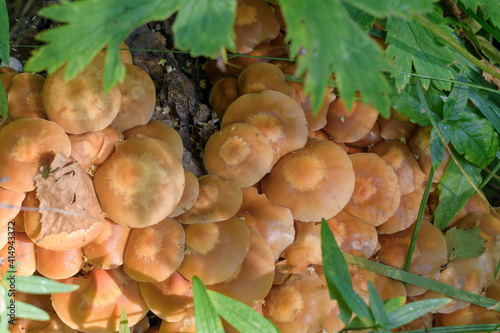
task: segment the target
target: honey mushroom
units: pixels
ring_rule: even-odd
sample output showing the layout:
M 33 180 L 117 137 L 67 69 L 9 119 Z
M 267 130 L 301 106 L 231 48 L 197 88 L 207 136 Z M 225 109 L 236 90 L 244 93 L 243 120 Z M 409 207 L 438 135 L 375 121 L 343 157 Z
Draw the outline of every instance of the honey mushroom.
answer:
M 15 120 L 23 118 L 38 118 L 47 119 L 47 116 L 43 108 L 42 99 L 42 91 L 45 80 L 45 78 L 38 74 L 32 73 L 20 73 L 12 78 L 11 86 L 8 92 L 8 115 L 11 119 Z
M 19 232 L 15 232 L 14 239 L 10 238 L 6 239 L 11 242 L 7 242 L 0 250 L 0 261 L 5 264 L 0 265 L 0 270 L 1 276 L 4 276 L 10 268 L 10 264 L 14 264 L 18 263 L 15 274 L 21 276 L 31 276 L 36 270 L 36 253 L 35 244 L 29 239 L 25 233 Z M 15 259 L 14 263 L 8 259 L 12 258 L 12 253 L 14 253 Z
M 184 169 L 185 179 L 185 187 L 180 201 L 174 210 L 167 216 L 171 218 L 176 217 L 189 210 L 195 203 L 199 195 L 199 182 L 197 177 L 192 173 Z
M 180 265 L 184 257 L 184 252 L 185 232 L 181 225 L 174 219 L 166 218 L 157 224 L 142 228 L 136 228 L 132 230 L 127 243 L 126 251 L 124 257 L 124 269 L 127 274 L 135 280 L 142 282 L 159 282 L 164 280 L 170 276 Z
M 247 67 L 241 72 L 238 78 L 239 96 L 249 93 L 257 93 L 266 90 L 271 90 L 280 92 L 294 99 L 295 99 L 295 89 L 286 82 L 285 76 L 281 70 L 276 66 L 270 63 L 258 62 Z
M 218 80 L 213 86 L 210 92 L 209 99 L 209 103 L 212 107 L 212 111 L 216 113 L 220 120 L 222 118 L 230 104 L 239 97 L 238 79 L 231 77 L 225 77 Z
M 81 270 L 84 264 L 84 260 L 83 253 L 81 248 L 61 251 L 57 251 L 46 249 L 42 247 L 36 247 L 37 254 L 36 255 L 37 262 L 36 267 L 37 271 L 42 275 L 50 279 L 55 280 L 65 279 L 75 275 Z
M 351 162 L 346 153 L 333 142 L 320 139 L 310 138 L 305 147 L 288 154 L 281 158 L 268 175 L 261 180 L 261 187 L 262 191 L 270 201 L 290 209 L 295 220 L 306 222 L 319 222 L 323 218 L 327 219 L 332 217 L 342 210 L 349 200 L 354 189 L 354 181 L 355 177 Z
M 205 146 L 203 160 L 205 168 L 209 174 L 213 174 L 217 176 L 235 181 L 242 187 L 250 186 L 258 182 L 270 169 L 273 158 L 273 152 L 270 144 L 266 138 L 261 134 L 257 128 L 250 124 L 244 123 L 234 123 L 224 127 L 220 130 L 211 135 Z
M 12 221 L 20 211 L 22 203 L 26 195 L 24 192 L 20 192 L 8 190 L 2 187 L 1 186 L 2 183 L 0 182 L 0 226 L 7 225 L 9 221 Z
M 386 119 L 380 115 L 377 121 L 380 127 L 380 136 L 386 140 L 398 140 L 402 141 L 407 142 L 416 130 L 418 128 L 418 124 L 412 122 L 406 117 L 392 108 L 390 117 Z
M 257 189 L 253 187 L 242 188 L 243 201 L 239 210 L 235 215 L 242 218 L 248 226 L 259 231 L 269 244 L 275 261 L 279 259 L 280 255 L 294 240 L 295 236 L 294 221 L 291 213 L 289 209 L 272 203 L 262 194 L 258 194 Z
M 321 238 L 321 225 L 319 224 L 301 222 L 295 221 L 296 235 L 293 243 L 282 252 L 281 257 L 285 259 L 287 263 L 286 272 L 292 274 L 305 274 L 311 265 L 322 265 Z

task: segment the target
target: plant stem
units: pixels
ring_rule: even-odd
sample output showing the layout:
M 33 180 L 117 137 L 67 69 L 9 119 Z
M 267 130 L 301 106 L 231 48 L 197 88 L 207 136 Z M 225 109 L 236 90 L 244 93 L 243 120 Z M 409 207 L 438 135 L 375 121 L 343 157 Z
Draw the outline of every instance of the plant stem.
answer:
M 420 16 L 414 17 L 415 21 L 422 25 L 424 27 L 429 30 L 442 39 L 442 41 L 449 45 L 449 46 L 453 48 L 463 56 L 474 64 L 479 68 L 484 71 L 496 78 L 500 80 L 500 74 L 493 69 L 489 67 L 471 54 L 462 46 L 458 42 L 455 38 L 444 31 L 437 25 L 432 22 L 427 18 Z

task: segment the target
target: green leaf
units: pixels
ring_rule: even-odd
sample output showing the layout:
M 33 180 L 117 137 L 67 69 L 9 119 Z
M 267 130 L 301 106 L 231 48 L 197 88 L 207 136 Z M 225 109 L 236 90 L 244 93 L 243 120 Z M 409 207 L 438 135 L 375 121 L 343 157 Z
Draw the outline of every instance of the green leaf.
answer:
M 33 294 L 47 294 L 58 293 L 71 292 L 76 290 L 80 287 L 77 285 L 67 284 L 55 281 L 39 276 L 22 276 L 12 275 L 11 273 L 7 273 L 4 280 L 15 279 L 16 290 L 21 292 Z
M 336 275 L 337 276 L 333 276 L 333 282 L 344 300 L 351 310 L 356 314 L 358 320 L 368 327 L 375 326 L 375 319 L 372 314 L 369 307 L 359 295 L 352 289 L 350 280 L 348 282 Z
M 184 0 L 178 14 L 172 27 L 174 34 L 176 47 L 183 50 L 189 50 L 191 56 L 195 57 L 201 55 L 216 58 L 219 51 L 224 48 L 234 51 L 235 44 L 234 43 L 236 36 L 233 29 L 234 21 L 236 14 L 236 1 L 232 0 Z
M 448 96 L 445 102 L 443 109 L 443 118 L 447 119 L 453 116 L 454 113 L 459 113 L 465 110 L 467 104 L 469 87 L 463 84 L 455 83 L 453 89 Z M 459 82 L 466 82 L 467 80 L 464 75 L 465 71 L 465 65 L 461 70 L 457 79 L 455 79 Z
M 463 208 L 470 197 L 476 192 L 467 178 L 462 173 L 458 166 L 452 160 L 447 167 L 445 173 L 438 186 L 439 194 L 439 204 L 434 214 L 434 225 L 443 231 L 449 223 L 458 212 Z M 459 156 L 456 156 L 459 162 L 464 170 L 476 186 L 481 182 L 481 169 L 465 160 Z
M 214 291 L 208 290 L 208 295 L 217 313 L 241 333 L 250 333 L 254 332 L 265 333 L 279 333 L 279 331 L 273 323 L 248 306 L 227 296 L 221 294 Z
M 10 44 L 9 41 L 9 21 L 7 9 L 5 0 L 0 0 L 0 59 L 7 64 L 9 63 Z
M 492 23 L 498 28 L 500 28 L 500 7 L 497 0 L 460 0 L 465 6 L 475 11 L 479 7 L 487 20 L 489 18 Z
M 386 312 L 387 313 L 391 312 L 404 305 L 406 301 L 406 297 L 400 296 L 401 297 L 397 297 L 386 300 L 384 302 L 383 301 Z
M 22 318 L 41 321 L 48 321 L 50 318 L 47 312 L 33 305 L 18 301 L 15 301 L 15 304 L 16 318 Z
M 448 261 L 450 262 L 457 259 L 479 257 L 486 251 L 483 240 L 479 234 L 479 226 L 477 225 L 472 228 L 465 230 L 454 227 L 448 230 L 445 235 L 448 252 Z
M 194 276 L 192 281 L 193 287 L 193 294 L 195 315 L 196 325 L 196 331 L 200 333 L 225 333 L 220 319 L 209 297 L 206 289 L 201 280 L 196 276 Z
M 344 6 L 349 14 L 353 20 L 357 22 L 364 31 L 369 31 L 373 26 L 376 20 L 376 18 L 375 17 L 356 7 L 345 1 L 343 1 Z
M 26 71 L 38 72 L 47 69 L 50 74 L 66 63 L 65 78 L 69 79 L 73 77 L 87 65 L 103 47 L 108 47 L 104 73 L 104 90 L 108 91 L 118 82 L 123 80 L 125 73 L 124 66 L 119 59 L 119 44 L 136 28 L 150 21 L 165 19 L 176 12 L 183 1 L 179 0 L 164 1 L 160 0 L 85 0 L 73 2 L 66 1 L 59 4 L 46 7 L 40 10 L 39 14 L 52 20 L 67 23 L 56 28 L 44 31 L 36 37 L 47 44 L 38 49 L 25 65 Z
M 407 333 L 468 333 L 487 332 L 489 333 L 498 331 L 500 328 L 500 324 L 479 324 L 475 325 L 462 325 L 458 326 L 438 327 L 433 327 L 408 331 L 404 331 Z
M 330 297 L 337 300 L 340 312 L 339 317 L 346 325 L 351 318 L 352 312 L 334 282 L 335 276 L 338 276 L 345 281 L 349 285 L 349 289 L 352 289 L 352 284 L 350 274 L 344 257 L 328 225 L 324 219 L 322 219 L 321 230 L 321 238 L 322 260 L 325 277 L 330 293 Z
M 381 327 L 385 327 L 388 323 L 388 317 L 386 312 L 386 308 L 382 300 L 374 287 L 370 281 L 368 281 L 369 300 L 370 308 L 372 314 L 377 324 Z
M 409 21 L 399 18 L 389 18 L 387 24 L 387 34 L 386 41 L 389 45 L 386 51 L 386 57 L 393 60 L 393 62 L 403 73 L 411 73 L 413 64 L 416 74 L 444 79 L 453 79 L 453 75 L 447 67 L 454 59 L 452 52 L 445 46 L 440 44 L 437 37 L 432 33 L 414 21 Z M 396 80 L 396 88 L 401 91 L 410 81 L 409 75 L 393 73 L 392 75 Z M 438 89 L 450 90 L 450 83 L 446 81 L 434 80 L 433 83 Z M 426 78 L 420 79 L 426 91 L 430 85 L 430 79 Z
M 438 0 L 415 0 L 411 1 L 405 0 L 387 0 L 383 1 L 381 0 L 377 1 L 369 0 L 344 0 L 347 2 L 378 18 L 390 17 L 393 16 L 410 19 L 415 15 L 432 11 L 434 2 Z
M 8 332 L 8 328 L 9 322 L 7 322 L 11 319 L 8 315 L 7 310 L 7 305 L 10 301 L 10 297 L 8 297 L 7 289 L 6 288 L 4 283 L 0 284 L 0 332 Z
M 495 47 L 491 42 L 482 36 L 478 35 L 476 37 L 483 52 L 490 62 L 494 65 L 500 65 L 500 50 Z
M 122 307 L 121 318 L 120 317 L 119 329 L 119 333 L 130 333 L 130 330 L 128 322 L 127 313 L 125 307 Z
M 434 170 L 436 170 L 442 162 L 444 157 L 446 148 L 442 140 L 438 134 L 436 129 L 434 127 L 431 131 L 430 140 L 430 154 Z M 438 123 L 438 127 L 441 132 L 446 130 L 441 123 Z
M 306 2 L 301 0 L 282 0 L 280 4 L 284 18 L 287 23 L 287 40 L 291 40 L 290 49 L 290 56 L 298 58 L 298 67 L 295 75 L 301 75 L 307 71 L 304 90 L 310 97 L 313 110 L 319 110 L 322 104 L 329 74 L 333 71 L 339 91 L 340 97 L 344 99 L 347 107 L 350 108 L 358 91 L 361 95 L 363 100 L 368 105 L 371 101 L 375 108 L 384 116 L 388 117 L 390 113 L 390 88 L 386 79 L 380 71 L 391 68 L 390 64 L 383 58 L 381 49 L 349 16 L 340 0 L 319 0 Z
M 387 314 L 389 322 L 386 328 L 393 329 L 406 324 L 416 319 L 430 311 L 436 309 L 445 304 L 450 302 L 452 300 L 448 298 L 438 298 L 434 299 L 430 299 L 413 302 L 405 305 Z

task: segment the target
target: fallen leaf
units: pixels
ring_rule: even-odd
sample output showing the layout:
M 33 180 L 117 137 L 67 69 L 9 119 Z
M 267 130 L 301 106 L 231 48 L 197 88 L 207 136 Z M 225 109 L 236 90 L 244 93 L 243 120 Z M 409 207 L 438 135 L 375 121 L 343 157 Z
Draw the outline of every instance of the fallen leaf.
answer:
M 490 74 L 484 71 L 483 72 L 483 76 L 485 79 L 485 80 L 498 86 L 500 91 L 500 80 L 496 78 L 495 78 Z M 482 59 L 481 62 L 485 64 L 489 67 L 493 69 L 497 72 L 500 73 L 500 69 L 493 65 L 485 59 Z

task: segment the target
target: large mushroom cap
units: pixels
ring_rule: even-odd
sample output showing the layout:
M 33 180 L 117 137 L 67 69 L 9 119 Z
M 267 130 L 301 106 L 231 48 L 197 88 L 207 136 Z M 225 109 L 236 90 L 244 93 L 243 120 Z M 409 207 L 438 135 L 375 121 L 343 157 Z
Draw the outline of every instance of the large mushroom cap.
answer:
M 159 140 L 146 138 L 138 138 L 125 141 L 116 145 L 116 151 L 96 172 L 94 179 L 94 186 L 102 208 L 113 221 L 119 224 L 131 227 L 145 227 L 160 222 L 172 212 L 179 202 L 183 192 L 185 181 L 182 163 L 171 147 Z
M 65 73 L 65 66 L 48 76 L 44 85 L 42 96 L 43 106 L 47 114 L 49 119 L 61 125 L 67 133 L 76 134 L 101 130 L 110 125 L 118 113 L 121 101 L 121 94 L 119 86 L 114 87 L 108 94 L 103 94 L 102 77 L 104 62 L 104 56 L 97 56 L 88 66 L 75 77 L 67 82 L 64 77 Z
M 322 217 L 328 219 L 340 212 L 349 200 L 354 189 L 354 181 L 355 177 L 351 162 L 347 154 L 333 142 L 319 139 L 311 138 L 305 147 L 288 154 L 279 160 L 270 173 L 263 178 L 261 182 L 262 192 L 273 202 L 290 209 L 295 220 L 306 222 L 313 221 L 320 222 Z
M 242 71 L 238 79 L 239 93 L 240 96 L 248 93 L 256 93 L 265 90 L 272 90 L 281 92 L 295 99 L 295 91 L 293 87 L 288 84 L 282 71 L 275 65 L 263 62 L 259 62 L 249 66 Z
M 17 120 L 12 122 L 0 131 L 0 178 L 5 178 L 0 184 L 1 187 L 14 191 L 24 192 L 33 191 L 35 187 L 34 178 L 42 166 L 48 164 L 53 160 L 56 153 L 60 152 L 69 157 L 71 150 L 71 144 L 69 138 L 61 127 L 56 123 L 42 119 L 36 118 L 26 118 Z
M 287 153 L 303 147 L 307 141 L 308 133 L 307 121 L 303 111 L 295 100 L 284 94 L 276 91 L 269 90 L 265 90 L 258 93 L 249 93 L 242 96 L 235 100 L 228 108 L 222 120 L 221 126 L 225 126 L 237 122 L 245 122 L 254 125 L 267 139 L 270 143 L 273 150 L 273 166 L 277 160 Z

